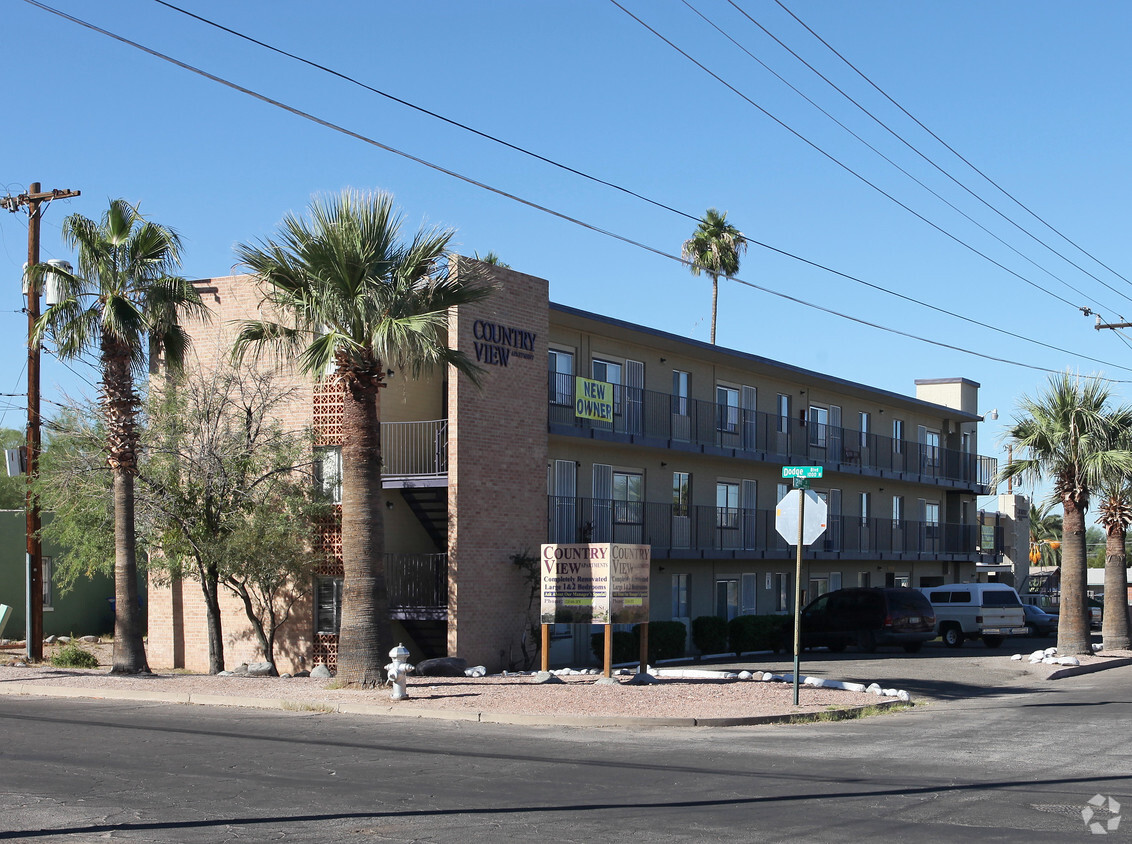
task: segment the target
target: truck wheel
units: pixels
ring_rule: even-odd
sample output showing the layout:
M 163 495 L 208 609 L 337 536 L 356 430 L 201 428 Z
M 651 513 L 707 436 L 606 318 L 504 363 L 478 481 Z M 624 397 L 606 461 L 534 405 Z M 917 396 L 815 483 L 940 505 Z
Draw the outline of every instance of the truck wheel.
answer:
M 959 627 L 951 624 L 942 631 L 941 636 L 944 643 L 947 647 L 956 648 L 960 647 L 963 643 L 964 639 L 963 633 Z
M 996 648 L 1002 645 L 1005 637 L 994 635 L 983 635 L 982 639 L 986 647 L 991 648 Z
M 857 646 L 860 651 L 866 653 L 874 653 L 877 648 L 877 644 L 875 636 L 873 632 L 868 630 L 858 632 L 857 642 Z

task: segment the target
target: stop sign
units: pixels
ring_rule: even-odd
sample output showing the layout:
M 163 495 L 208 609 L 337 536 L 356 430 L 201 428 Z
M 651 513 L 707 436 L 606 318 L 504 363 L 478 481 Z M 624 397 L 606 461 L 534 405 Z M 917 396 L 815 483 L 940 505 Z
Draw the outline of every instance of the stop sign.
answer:
M 799 511 L 801 507 L 801 495 L 805 495 L 805 505 L 802 517 L 802 541 L 804 545 L 810 545 L 825 532 L 828 510 L 826 502 L 811 490 L 791 489 L 777 505 L 776 514 L 776 530 L 789 544 L 796 545 L 798 541 L 799 523 Z

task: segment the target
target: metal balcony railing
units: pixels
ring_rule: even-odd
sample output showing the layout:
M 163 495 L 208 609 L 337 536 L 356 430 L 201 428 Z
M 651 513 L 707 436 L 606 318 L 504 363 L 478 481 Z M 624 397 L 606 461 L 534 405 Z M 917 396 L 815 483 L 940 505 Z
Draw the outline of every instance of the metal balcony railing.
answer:
M 446 476 L 448 471 L 448 420 L 401 422 L 381 422 L 383 478 L 440 477 Z
M 990 487 L 998 462 L 992 458 L 886 436 L 750 410 L 614 384 L 612 421 L 601 421 L 575 416 L 575 375 L 549 374 L 549 425 L 608 432 L 672 442 L 715 447 L 749 453 L 757 458 L 780 463 L 807 462 L 900 472 L 928 481 L 937 480 Z
M 775 510 L 702 506 L 682 506 L 666 503 L 635 502 L 548 496 L 548 541 L 553 543 L 606 542 L 652 545 L 655 551 L 787 552 L 791 547 L 775 530 Z M 841 553 L 849 555 L 895 554 L 899 555 L 942 554 L 978 557 L 996 554 L 995 549 L 978 546 L 979 526 L 973 525 L 834 515 L 829 517 L 825 534 L 808 550 Z
M 400 554 L 388 553 L 384 555 L 386 583 L 390 608 L 395 610 L 404 609 L 441 608 L 447 607 L 447 554 Z

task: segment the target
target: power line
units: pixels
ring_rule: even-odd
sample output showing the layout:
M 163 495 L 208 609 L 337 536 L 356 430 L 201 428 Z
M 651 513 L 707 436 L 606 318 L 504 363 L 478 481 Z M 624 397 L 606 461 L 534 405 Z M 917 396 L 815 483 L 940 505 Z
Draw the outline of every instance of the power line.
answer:
M 322 71 L 425 114 L 598 183 L 609 186 L 656 206 L 698 222 L 699 218 L 607 180 L 598 178 L 503 140 L 378 89 L 331 68 L 274 46 L 163 0 L 154 0 L 161 5 L 239 38 Z M 884 155 L 807 97 L 690 5 L 687 0 L 683 0 L 693 11 L 723 34 L 737 46 L 840 126 L 899 170 L 1003 244 L 1077 293 L 1083 293 L 1043 268 L 996 236 Z M 837 273 L 844 278 L 907 301 L 993 331 L 1071 355 L 1075 353 L 966 317 L 846 274 Z M 1099 359 L 1078 355 L 1098 363 L 1114 365 Z M 772 250 L 800 261 L 804 260 L 780 250 Z M 773 248 L 754 240 L 750 242 L 768 249 Z M 811 264 L 831 272 L 837 272 L 817 264 Z
M 374 87 L 346 74 L 298 55 L 279 48 L 163 0 L 153 0 L 161 5 L 268 50 L 287 57 L 329 74 L 394 102 L 441 121 L 578 176 L 621 192 L 657 207 L 685 217 L 698 223 L 699 218 L 620 185 L 585 172 L 495 136 Z
M 163 0 L 154 0 L 161 5 L 244 40 L 322 71 L 425 114 L 598 183 L 612 187 L 656 206 L 698 222 L 699 218 L 607 180 L 598 178 L 503 140 L 378 89 L 331 68 L 274 46 Z M 985 228 L 902 168 L 807 97 L 692 6 L 687 0 L 682 0 L 696 13 L 751 57 L 824 114 L 903 173 L 1017 254 L 1052 276 L 1074 292 L 1083 293 L 1043 268 Z M 1071 355 L 1075 353 L 958 314 L 847 274 L 836 273 L 847 279 L 901 299 L 1005 335 Z M 800 261 L 805 260 L 780 250 L 776 250 L 755 240 L 750 242 Z M 1098 363 L 1111 364 L 1099 359 L 1079 355 Z M 830 272 L 837 272 L 821 265 L 805 262 Z
M 1106 264 L 1079 245 L 1048 222 L 1014 196 L 971 162 L 924 124 L 882 89 L 865 74 L 827 42 L 779 0 L 774 1 L 804 28 L 874 89 L 955 156 L 1009 199 L 1069 244 L 1120 279 L 1127 283 L 1132 284 L 1130 280 Z
M 316 124 L 396 155 L 486 191 L 591 231 L 687 266 L 693 263 L 678 256 L 584 221 L 479 181 L 326 120 L 157 51 L 34 0 L 23 0 L 27 3 L 217 83 Z M 788 301 L 882 331 L 984 359 L 1052 374 L 1062 371 L 987 354 L 874 323 L 732 276 L 731 281 Z M 861 281 L 848 275 L 752 239 L 751 243 L 847 279 Z M 1055 350 L 1123 370 L 1132 372 L 1132 368 L 1060 349 Z M 993 326 L 975 322 L 982 327 L 999 331 Z M 1038 342 L 1016 335 L 1012 335 L 1031 342 Z
M 728 0 L 731 6 L 796 59 L 896 139 L 951 181 L 1000 217 L 1037 243 L 1119 296 L 1132 302 L 1132 297 L 1108 284 L 1021 226 L 937 163 L 890 127 L 751 16 L 733 0 Z M 1088 298 L 1088 294 L 1072 285 L 1007 242 L 906 170 L 839 120 L 743 46 L 739 42 L 691 4 L 690 0 L 680 1 L 746 54 L 815 108 L 888 163 L 988 235 L 1023 259 L 1076 293 Z
M 663 42 L 773 121 L 830 161 L 874 190 L 948 238 L 997 267 L 1034 288 L 1074 308 L 1080 307 L 1002 264 L 919 213 L 844 163 L 774 115 L 742 92 L 627 9 L 616 0 L 609 1 Z

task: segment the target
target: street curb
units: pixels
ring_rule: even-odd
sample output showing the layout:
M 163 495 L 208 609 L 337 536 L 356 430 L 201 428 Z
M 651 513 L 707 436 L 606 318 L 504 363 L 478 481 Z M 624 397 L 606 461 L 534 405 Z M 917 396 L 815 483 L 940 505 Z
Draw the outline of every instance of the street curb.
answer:
M 284 699 L 231 696 L 197 693 L 168 693 L 133 690 L 91 689 L 27 684 L 19 687 L 0 687 L 0 696 L 28 696 L 101 699 L 261 709 L 331 714 L 371 715 L 523 726 L 535 726 L 596 728 L 601 727 L 725 727 L 807 723 L 856 719 L 872 712 L 915 705 L 897 700 L 807 713 L 787 713 L 760 716 L 712 718 L 615 716 L 565 716 L 422 709 L 403 704 L 333 703 L 328 701 L 298 702 Z
M 1045 679 L 1054 680 L 1094 673 L 1105 670 L 1132 665 L 1132 658 L 1124 658 L 1102 662 L 1063 668 L 1053 672 Z

